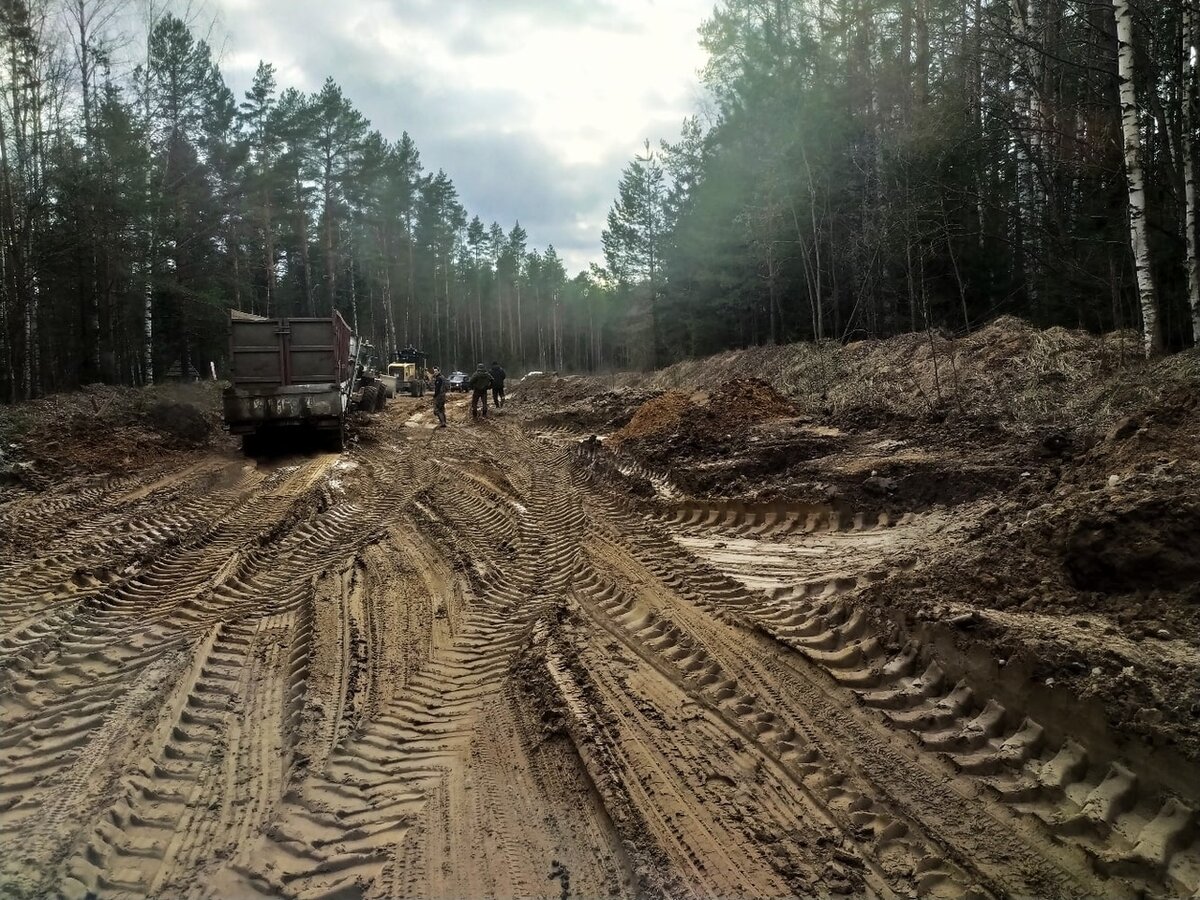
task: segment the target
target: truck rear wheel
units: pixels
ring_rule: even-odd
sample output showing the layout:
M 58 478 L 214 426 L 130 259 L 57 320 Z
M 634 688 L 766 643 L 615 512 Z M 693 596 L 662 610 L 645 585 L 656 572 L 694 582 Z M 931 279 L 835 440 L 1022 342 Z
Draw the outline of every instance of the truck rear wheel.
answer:
M 243 454 L 248 457 L 255 457 L 261 453 L 262 442 L 259 435 L 254 432 L 242 434 L 242 441 L 241 445 Z
M 363 411 L 368 413 L 372 413 L 376 410 L 377 385 L 373 384 L 369 384 L 363 390 L 359 404 L 359 408 Z
M 328 432 L 326 436 L 329 450 L 339 453 L 345 450 L 346 444 L 346 427 L 344 419 L 341 419 L 336 428 Z
M 381 384 L 376 391 L 376 400 L 374 408 L 376 412 L 382 412 L 386 406 L 387 398 L 386 390 Z

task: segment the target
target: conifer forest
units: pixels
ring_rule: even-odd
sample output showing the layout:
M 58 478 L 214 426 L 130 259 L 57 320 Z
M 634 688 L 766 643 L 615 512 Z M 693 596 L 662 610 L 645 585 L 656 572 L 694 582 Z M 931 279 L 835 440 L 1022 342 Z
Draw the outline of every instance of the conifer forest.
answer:
M 720 0 L 701 26 L 706 97 L 676 135 L 651 135 L 620 176 L 603 236 L 603 264 L 571 274 L 553 246 L 532 247 L 515 208 L 509 222 L 484 222 L 461 203 L 451 172 L 430 170 L 410 135 L 377 132 L 331 75 L 311 94 L 282 83 L 266 60 L 242 97 L 229 90 L 204 27 L 166 9 L 138 18 L 122 0 L 11 0 L 2 4 L 0 120 L 0 397 L 14 402 L 93 382 L 143 384 L 225 365 L 227 308 L 267 315 L 326 315 L 334 308 L 388 354 L 411 343 L 456 367 L 501 354 L 514 369 L 600 371 L 649 368 L 726 349 L 806 339 L 844 341 L 931 329 L 962 335 L 1003 314 L 1089 330 L 1138 329 L 1150 354 L 1189 346 L 1200 329 L 1195 183 L 1198 10 L 1192 0 Z

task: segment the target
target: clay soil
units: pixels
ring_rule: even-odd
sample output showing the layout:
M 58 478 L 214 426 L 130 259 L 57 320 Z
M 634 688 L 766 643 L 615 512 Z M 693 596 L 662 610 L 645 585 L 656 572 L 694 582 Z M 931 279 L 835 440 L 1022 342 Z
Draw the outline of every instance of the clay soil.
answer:
M 918 896 L 1191 897 L 1199 890 L 1197 684 L 1197 362 L 1186 355 L 1148 366 L 1120 355 L 1121 342 L 1000 322 L 975 342 L 917 337 L 845 348 L 764 348 L 640 376 L 526 380 L 486 423 L 470 424 L 462 398 L 451 400 L 451 429 L 435 430 L 428 403 L 397 397 L 381 415 L 358 420 L 349 451 L 339 455 L 282 447 L 272 458 L 244 459 L 214 426 L 217 394 L 128 396 L 72 397 L 69 436 L 38 406 L 6 419 L 8 481 L 0 505 L 0 897 Z

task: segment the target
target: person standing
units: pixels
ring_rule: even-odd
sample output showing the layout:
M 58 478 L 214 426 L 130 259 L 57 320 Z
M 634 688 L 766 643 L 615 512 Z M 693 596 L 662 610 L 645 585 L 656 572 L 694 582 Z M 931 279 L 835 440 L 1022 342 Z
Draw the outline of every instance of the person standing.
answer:
M 437 366 L 432 371 L 433 401 L 435 414 L 439 422 L 438 428 L 447 428 L 447 423 L 445 410 L 447 386 L 446 380 Z
M 472 418 L 482 417 L 487 419 L 488 403 L 487 394 L 493 383 L 492 378 L 483 363 L 479 363 L 469 382 L 473 392 L 471 407 Z
M 490 373 L 492 380 L 492 393 L 493 405 L 497 408 L 503 408 L 505 399 L 504 385 L 506 376 L 505 370 L 500 366 L 498 362 L 494 361 L 491 364 Z

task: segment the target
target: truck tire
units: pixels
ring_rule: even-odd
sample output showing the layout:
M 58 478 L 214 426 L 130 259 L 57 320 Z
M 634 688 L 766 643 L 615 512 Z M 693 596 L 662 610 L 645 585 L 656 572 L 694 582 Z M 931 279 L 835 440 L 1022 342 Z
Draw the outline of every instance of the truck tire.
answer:
M 375 406 L 374 408 L 376 412 L 382 412 L 386 406 L 387 400 L 387 396 L 386 389 L 381 385 L 377 388 L 376 395 Z
M 410 395 L 415 398 L 419 396 L 419 392 L 418 385 L 414 383 L 410 387 Z
M 366 413 L 373 413 L 376 409 L 377 385 L 373 384 L 369 384 L 363 390 L 359 404 L 359 408 Z
M 331 430 L 326 434 L 327 446 L 330 451 L 339 453 L 345 450 L 346 444 L 346 430 L 345 419 L 340 419 L 337 428 Z
M 252 432 L 243 435 L 241 444 L 243 455 L 249 457 L 253 457 L 257 456 L 261 453 L 262 441 L 257 433 Z

